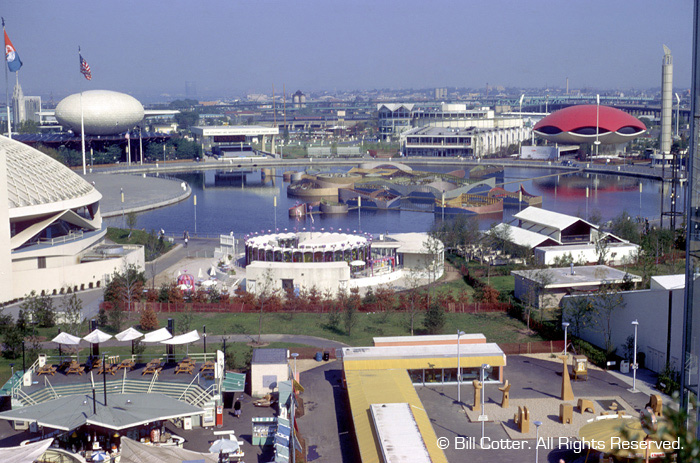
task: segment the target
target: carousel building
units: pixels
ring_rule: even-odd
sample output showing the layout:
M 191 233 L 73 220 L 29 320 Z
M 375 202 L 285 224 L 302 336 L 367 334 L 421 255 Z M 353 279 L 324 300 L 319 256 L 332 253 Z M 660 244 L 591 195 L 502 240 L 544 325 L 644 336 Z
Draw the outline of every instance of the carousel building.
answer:
M 376 240 L 370 234 L 352 230 L 308 231 L 304 229 L 300 232 L 273 233 L 271 230 L 245 235 L 246 290 L 255 294 L 278 290 L 288 291 L 315 288 L 322 292 L 329 291 L 333 294 L 353 288 L 386 283 L 402 277 L 402 270 L 422 268 L 429 259 L 438 277 L 442 274 L 443 250 L 442 242 L 433 249 L 424 248 L 422 243 L 427 240 L 427 235 L 417 233 L 393 235 L 382 235 Z

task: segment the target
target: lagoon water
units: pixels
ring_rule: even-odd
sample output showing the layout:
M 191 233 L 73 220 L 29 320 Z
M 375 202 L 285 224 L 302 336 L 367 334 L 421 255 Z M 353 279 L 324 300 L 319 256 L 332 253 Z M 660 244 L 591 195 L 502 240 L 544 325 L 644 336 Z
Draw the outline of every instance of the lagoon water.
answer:
M 137 227 L 149 230 L 165 229 L 168 234 L 181 235 L 184 230 L 201 235 L 240 234 L 277 228 L 292 230 L 296 228 L 360 230 L 373 233 L 421 232 L 429 230 L 433 223 L 442 217 L 431 212 L 406 211 L 352 211 L 344 215 L 315 215 L 313 220 L 308 217 L 300 219 L 289 218 L 287 210 L 297 202 L 297 198 L 287 197 L 286 189 L 288 184 L 282 181 L 283 169 L 277 168 L 275 176 L 264 178 L 260 170 L 251 170 L 244 173 L 227 170 L 213 170 L 179 173 L 174 175 L 189 183 L 197 199 L 195 228 L 195 209 L 193 197 L 177 204 L 141 213 L 138 217 Z M 516 191 L 520 182 L 529 193 L 543 196 L 543 208 L 584 218 L 596 211 L 607 221 L 625 210 L 634 217 L 639 216 L 657 222 L 660 216 L 661 181 L 622 176 L 580 173 L 543 177 L 558 171 L 532 168 L 505 168 L 506 190 Z M 519 208 L 505 208 L 503 215 L 479 217 L 480 228 L 487 229 L 493 222 L 510 221 Z M 464 166 L 444 165 L 418 168 L 438 172 L 448 172 Z M 108 226 L 123 226 L 123 218 L 116 217 L 104 220 Z M 327 171 L 345 171 L 349 168 L 334 168 Z M 586 198 L 586 186 L 590 194 Z

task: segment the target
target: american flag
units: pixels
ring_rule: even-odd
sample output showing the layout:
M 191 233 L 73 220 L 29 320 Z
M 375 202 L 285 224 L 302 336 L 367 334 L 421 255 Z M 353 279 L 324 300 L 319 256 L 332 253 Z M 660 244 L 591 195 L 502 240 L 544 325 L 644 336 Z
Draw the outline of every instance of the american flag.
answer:
M 91 80 L 92 76 L 91 75 L 91 70 L 89 65 L 86 60 L 85 61 L 79 50 L 80 66 L 80 71 L 84 76 L 87 80 Z

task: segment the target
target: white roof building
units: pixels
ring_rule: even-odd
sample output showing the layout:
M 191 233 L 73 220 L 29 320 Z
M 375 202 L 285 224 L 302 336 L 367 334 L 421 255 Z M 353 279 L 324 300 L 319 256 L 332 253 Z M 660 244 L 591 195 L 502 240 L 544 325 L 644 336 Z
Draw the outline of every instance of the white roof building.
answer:
M 143 266 L 143 249 L 125 247 L 111 259 L 81 264 L 82 257 L 94 246 L 102 241 L 106 232 L 103 228 L 100 207 L 101 194 L 90 184 L 58 161 L 23 143 L 0 136 L 0 232 L 0 303 L 22 297 L 34 290 L 38 293 L 58 293 L 67 288 L 78 290 L 99 285 L 105 276 L 124 265 L 123 259 L 133 259 L 129 262 Z

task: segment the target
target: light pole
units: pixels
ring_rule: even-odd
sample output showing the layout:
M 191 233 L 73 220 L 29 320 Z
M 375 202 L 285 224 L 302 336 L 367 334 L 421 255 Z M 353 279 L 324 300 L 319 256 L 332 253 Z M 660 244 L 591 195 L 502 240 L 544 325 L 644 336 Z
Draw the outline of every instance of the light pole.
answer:
M 536 441 L 535 446 L 536 444 L 536 457 L 535 461 L 536 463 L 540 460 L 538 460 L 539 452 L 539 446 L 537 445 L 539 438 L 539 428 L 542 424 L 542 422 L 540 421 L 534 421 L 533 423 L 536 427 Z
M 565 341 L 564 350 L 565 355 L 569 356 L 568 355 L 568 337 L 567 339 L 568 332 L 568 328 L 570 324 L 569 322 L 563 322 L 562 324 L 562 328 L 563 326 L 565 332 L 565 336 L 564 341 Z
M 519 113 L 521 120 L 521 126 L 520 130 L 521 130 L 519 138 L 519 151 L 518 156 L 521 157 L 522 155 L 522 141 L 524 125 L 524 121 L 522 111 L 522 106 L 525 94 L 521 94 L 521 96 L 519 102 L 520 108 Z
M 679 136 L 679 117 L 680 101 L 681 101 L 680 97 L 678 93 L 674 93 L 677 100 L 676 122 L 676 138 L 680 137 Z
M 596 139 L 594 143 L 596 148 L 595 152 L 596 158 L 598 155 L 598 148 L 600 144 L 599 137 L 599 117 L 600 97 L 598 93 L 596 96 L 597 105 L 596 103 Z
M 293 374 L 295 382 L 297 379 L 297 359 L 299 355 L 298 353 L 292 353 L 291 355 L 294 360 L 294 372 Z
M 633 362 L 632 366 L 633 374 L 633 383 L 632 388 L 628 390 L 633 393 L 640 392 L 636 388 L 636 375 L 638 367 L 637 362 L 637 342 L 638 326 L 639 324 L 637 319 L 630 323 L 634 326 L 634 341 Z
M 197 206 L 197 195 L 194 195 L 193 197 L 194 211 L 194 234 L 196 237 L 197 233 L 197 212 L 196 214 Z
M 461 403 L 461 385 L 462 379 L 461 368 L 460 345 L 460 337 L 466 333 L 462 331 L 458 331 L 457 336 L 457 372 L 458 396 L 457 400 L 460 405 Z
M 490 364 L 481 364 L 481 383 L 482 387 L 481 396 L 481 415 L 479 415 L 478 420 L 481 421 L 482 425 L 481 439 L 483 440 L 485 436 L 485 423 L 488 418 L 485 412 L 485 373 L 488 368 L 490 368 Z

